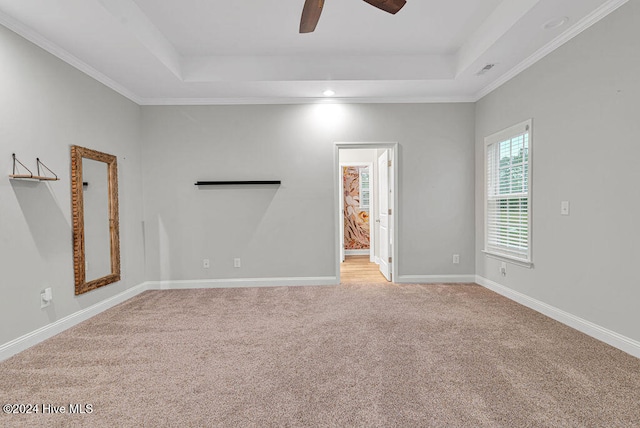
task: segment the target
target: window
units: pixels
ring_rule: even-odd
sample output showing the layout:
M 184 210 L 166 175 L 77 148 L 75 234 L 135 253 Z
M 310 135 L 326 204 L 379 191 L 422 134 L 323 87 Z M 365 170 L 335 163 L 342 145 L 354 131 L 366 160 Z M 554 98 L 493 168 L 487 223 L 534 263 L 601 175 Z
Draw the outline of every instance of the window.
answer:
M 360 209 L 364 211 L 368 211 L 370 207 L 370 190 L 369 171 L 369 167 L 359 167 L 359 189 L 360 205 Z
M 486 185 L 485 206 L 486 210 L 485 235 L 485 252 L 491 254 L 531 264 L 531 188 L 530 184 L 531 170 L 531 131 L 532 121 L 529 120 L 485 138 L 485 156 Z

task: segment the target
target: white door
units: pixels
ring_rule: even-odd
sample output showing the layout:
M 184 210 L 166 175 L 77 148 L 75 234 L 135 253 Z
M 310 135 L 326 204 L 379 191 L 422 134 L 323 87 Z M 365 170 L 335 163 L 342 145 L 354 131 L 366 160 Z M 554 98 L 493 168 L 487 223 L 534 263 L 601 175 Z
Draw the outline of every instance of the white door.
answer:
M 389 157 L 388 150 L 385 150 L 383 154 L 378 159 L 378 205 L 380 238 L 379 242 L 380 248 L 379 252 L 380 256 L 380 271 L 388 281 L 392 281 L 391 274 L 391 263 L 390 259 L 391 251 L 390 239 L 389 192 Z
M 345 260 L 345 254 L 344 231 L 344 194 L 344 168 L 341 163 L 339 166 L 339 170 L 340 194 L 339 201 L 340 217 L 339 215 L 340 223 L 340 263 L 343 263 Z

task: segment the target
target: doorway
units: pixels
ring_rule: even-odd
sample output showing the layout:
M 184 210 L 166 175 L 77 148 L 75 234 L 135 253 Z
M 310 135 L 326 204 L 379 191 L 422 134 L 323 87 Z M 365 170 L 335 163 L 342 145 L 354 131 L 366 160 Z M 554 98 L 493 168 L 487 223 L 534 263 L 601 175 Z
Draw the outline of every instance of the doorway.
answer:
M 368 256 L 370 262 L 375 262 L 375 237 L 373 219 L 375 210 L 376 194 L 374 190 L 376 169 L 374 169 L 371 160 L 375 158 L 377 152 L 373 149 L 359 149 L 354 150 L 345 150 L 341 153 L 340 170 L 342 187 L 341 191 L 343 196 L 340 200 L 341 204 L 340 209 L 343 214 L 342 218 L 342 226 L 341 261 L 344 262 L 346 256 Z
M 398 195 L 397 188 L 398 168 L 396 164 L 398 143 L 335 143 L 335 170 L 336 184 L 335 188 L 336 214 L 336 236 L 337 248 L 336 273 L 339 283 L 344 275 L 344 282 L 378 282 L 393 281 L 397 276 L 398 233 L 396 208 Z

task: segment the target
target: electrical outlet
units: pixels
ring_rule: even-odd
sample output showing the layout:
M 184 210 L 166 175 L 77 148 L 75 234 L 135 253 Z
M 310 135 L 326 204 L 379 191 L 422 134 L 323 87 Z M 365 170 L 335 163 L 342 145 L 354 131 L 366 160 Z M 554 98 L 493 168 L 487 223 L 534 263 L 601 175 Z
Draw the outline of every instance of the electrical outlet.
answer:
M 240 268 L 241 266 L 241 259 L 239 258 L 234 258 L 234 268 Z
M 507 272 L 507 264 L 504 262 L 502 262 L 500 268 L 500 273 L 502 276 L 506 276 Z
M 453 261 L 452 259 L 453 264 L 459 264 L 460 262 L 460 258 L 459 254 L 454 254 L 453 257 Z
M 203 259 L 202 264 L 203 262 L 203 268 L 205 269 L 209 269 L 210 267 L 210 260 L 208 259 Z
M 52 300 L 52 290 L 50 287 L 45 289 L 45 290 L 41 292 L 40 297 L 41 308 L 44 308 L 50 305 Z

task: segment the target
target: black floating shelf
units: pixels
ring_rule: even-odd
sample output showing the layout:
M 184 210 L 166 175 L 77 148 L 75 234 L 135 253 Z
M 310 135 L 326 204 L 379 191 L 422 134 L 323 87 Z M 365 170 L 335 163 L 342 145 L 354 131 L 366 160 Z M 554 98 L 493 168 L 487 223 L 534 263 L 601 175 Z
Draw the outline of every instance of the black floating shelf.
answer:
M 199 181 L 195 183 L 196 186 L 215 185 L 280 185 L 282 181 L 278 180 L 276 181 Z

